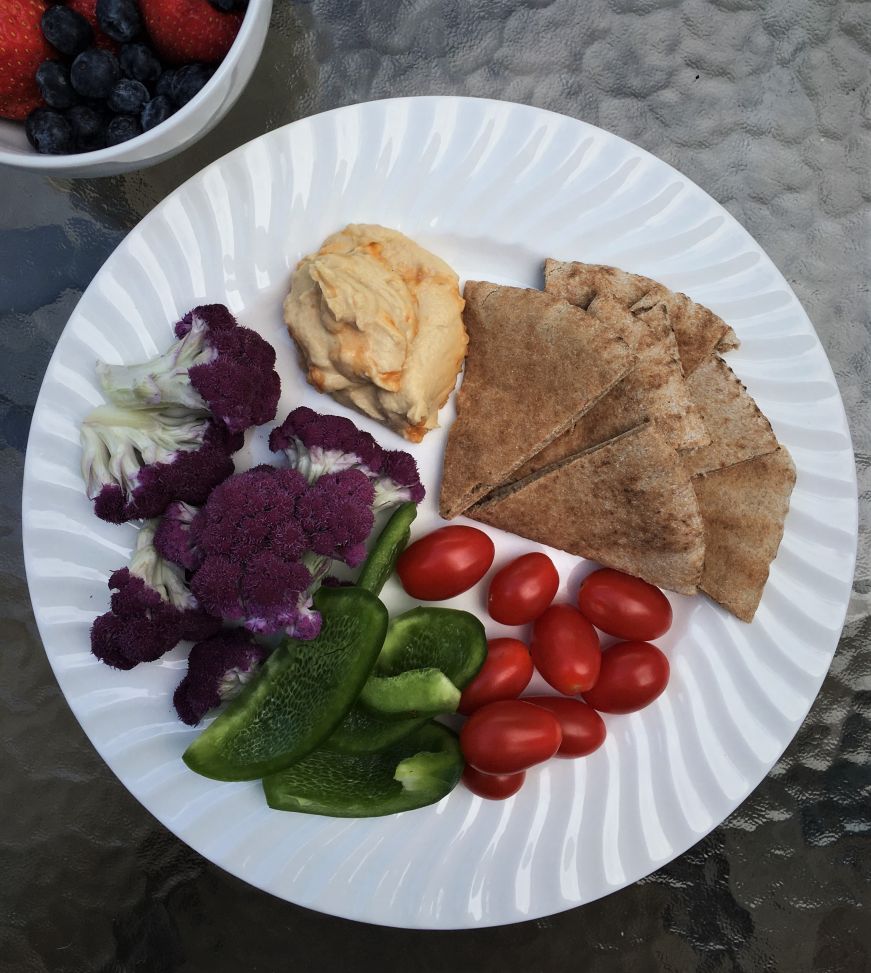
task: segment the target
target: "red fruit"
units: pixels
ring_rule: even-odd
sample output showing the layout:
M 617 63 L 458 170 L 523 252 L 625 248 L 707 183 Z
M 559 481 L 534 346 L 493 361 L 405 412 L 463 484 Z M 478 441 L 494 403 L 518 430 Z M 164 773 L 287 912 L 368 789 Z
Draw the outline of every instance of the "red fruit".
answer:
M 606 736 L 606 726 L 598 712 L 590 706 L 576 698 L 561 696 L 524 697 L 524 700 L 550 710 L 559 721 L 562 733 L 562 741 L 557 752 L 558 757 L 574 758 L 589 755 L 601 746 Z
M 546 681 L 560 693 L 569 696 L 585 692 L 593 687 L 598 677 L 601 663 L 601 649 L 597 634 L 591 623 L 575 608 L 566 604 L 553 604 L 534 622 L 531 655 L 535 667 Z
M 638 641 L 628 641 L 614 644 L 603 652 L 599 677 L 594 687 L 584 693 L 584 700 L 597 711 L 615 714 L 627 714 L 641 709 L 653 702 L 665 689 L 669 681 L 670 669 L 668 659 L 660 649 L 650 643 Z
M 545 761 L 556 754 L 561 744 L 561 728 L 557 717 L 548 710 L 521 700 L 502 700 L 490 703 L 475 711 L 464 724 L 460 732 L 460 746 L 467 763 L 484 774 L 513 775 Z
M 34 109 L 44 104 L 35 80 L 35 73 L 41 62 L 56 56 L 55 51 L 41 34 L 40 19 L 46 7 L 44 0 L 1 0 L 0 5 L 0 117 L 22 120 Z
M 468 715 L 490 702 L 517 697 L 527 686 L 533 674 L 533 664 L 527 646 L 521 641 L 510 638 L 488 639 L 487 656 L 482 667 L 474 678 L 463 690 L 458 709 L 461 714 Z
M 236 12 L 225 13 L 217 10 L 206 0 L 139 0 L 139 5 L 148 34 L 157 53 L 165 60 L 174 64 L 182 64 L 194 61 L 213 62 L 222 60 L 231 47 L 243 20 L 243 14 Z
M 471 792 L 483 798 L 494 800 L 504 800 L 518 792 L 524 783 L 526 775 L 524 771 L 514 774 L 492 775 L 482 773 L 470 765 L 466 765 L 462 775 L 462 781 Z
M 120 44 L 101 31 L 96 16 L 96 6 L 97 0 L 68 0 L 67 6 L 84 17 L 90 24 L 94 31 L 94 46 L 111 52 L 117 55 L 120 50 Z

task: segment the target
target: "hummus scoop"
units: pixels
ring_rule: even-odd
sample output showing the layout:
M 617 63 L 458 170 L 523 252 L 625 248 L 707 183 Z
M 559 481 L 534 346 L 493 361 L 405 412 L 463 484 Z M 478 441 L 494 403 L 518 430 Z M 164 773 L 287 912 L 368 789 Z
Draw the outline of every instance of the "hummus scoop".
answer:
M 319 250 L 301 260 L 293 275 L 291 289 L 284 303 L 285 322 L 296 344 L 310 385 L 393 429 L 412 442 L 420 442 L 427 431 L 437 426 L 437 413 L 452 391 L 465 354 L 468 339 L 462 320 L 463 302 L 456 273 L 443 261 L 398 231 L 376 225 L 353 224 L 327 238 Z

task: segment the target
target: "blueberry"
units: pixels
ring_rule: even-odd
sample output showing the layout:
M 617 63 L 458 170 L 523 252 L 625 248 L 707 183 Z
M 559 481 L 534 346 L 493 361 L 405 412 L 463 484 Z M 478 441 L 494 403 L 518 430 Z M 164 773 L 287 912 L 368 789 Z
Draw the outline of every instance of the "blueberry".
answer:
M 89 98 L 106 99 L 120 76 L 120 69 L 116 57 L 110 52 L 96 48 L 90 48 L 77 56 L 72 65 L 70 72 L 72 86 L 80 94 Z
M 36 81 L 40 92 L 46 104 L 55 109 L 67 109 L 78 102 L 78 96 L 71 86 L 69 70 L 66 65 L 58 61 L 49 60 L 41 63 L 36 73 Z
M 48 8 L 43 14 L 41 20 L 42 32 L 47 41 L 61 53 L 68 56 L 74 56 L 88 47 L 93 41 L 93 31 L 91 26 L 81 14 L 65 6 L 55 5 Z
M 25 130 L 28 140 L 38 153 L 45 154 L 67 154 L 74 150 L 73 132 L 69 123 L 60 112 L 49 109 L 40 108 L 33 111 L 28 116 L 25 123 Z
M 209 0 L 212 6 L 218 10 L 224 12 L 228 12 L 247 7 L 248 3 L 248 0 Z
M 136 0 L 97 0 L 96 7 L 96 13 L 97 21 L 102 31 L 115 40 L 122 42 L 129 42 L 138 35 L 141 29 L 141 19 Z
M 156 95 L 163 95 L 172 99 L 172 85 L 178 69 L 165 68 L 157 81 L 154 90 Z
M 140 117 L 142 128 L 146 131 L 162 123 L 175 112 L 175 107 L 167 96 L 163 95 L 157 95 L 146 104 L 142 110 Z
M 77 105 L 66 111 L 65 116 L 73 131 L 77 151 L 93 151 L 105 147 L 106 141 L 106 123 L 103 113 L 88 105 Z
M 120 114 L 112 118 L 107 127 L 106 132 L 106 142 L 108 146 L 115 145 L 136 137 L 140 134 L 142 130 L 138 119 L 133 116 L 124 114 Z
M 123 45 L 120 54 L 120 65 L 122 73 L 127 77 L 149 85 L 157 81 L 161 74 L 161 64 L 149 47 L 141 42 L 136 42 Z
M 212 66 L 201 63 L 192 63 L 179 68 L 176 72 L 171 83 L 171 96 L 174 102 L 180 107 L 192 99 L 204 86 L 215 72 Z
M 150 97 L 148 90 L 142 82 L 122 77 L 114 86 L 107 103 L 110 110 L 117 113 L 132 114 L 138 114 Z

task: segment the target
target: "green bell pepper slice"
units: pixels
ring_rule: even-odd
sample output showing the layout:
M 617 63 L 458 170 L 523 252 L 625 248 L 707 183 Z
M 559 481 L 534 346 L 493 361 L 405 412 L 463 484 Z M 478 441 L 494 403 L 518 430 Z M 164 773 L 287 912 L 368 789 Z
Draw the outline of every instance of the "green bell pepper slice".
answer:
M 393 676 L 370 676 L 360 693 L 359 701 L 363 706 L 383 719 L 407 719 L 422 716 L 428 717 L 455 712 L 459 704 L 461 692 L 441 670 L 436 668 L 420 668 L 406 671 Z
M 283 769 L 312 751 L 341 723 L 368 678 L 384 640 L 388 619 L 386 608 L 373 593 L 359 588 L 322 588 L 315 594 L 314 605 L 323 617 L 322 630 L 316 639 L 309 641 L 287 640 L 267 661 L 260 674 L 187 749 L 182 758 L 193 771 L 213 779 L 230 781 L 256 779 Z
M 410 536 L 410 527 L 417 515 L 417 504 L 409 501 L 398 506 L 380 534 L 362 567 L 356 584 L 378 595 L 393 572 L 398 558 L 409 542 Z
M 355 702 L 335 731 L 321 744 L 325 748 L 344 753 L 365 753 L 381 750 L 391 746 L 429 721 L 427 717 L 409 719 L 383 718 Z
M 265 778 L 263 784 L 267 802 L 272 809 L 340 817 L 373 817 L 411 810 L 436 803 L 448 794 L 459 782 L 464 763 L 456 734 L 438 723 L 427 723 L 388 748 L 374 753 L 345 754 L 323 748 L 316 750 L 286 769 Z
M 419 606 L 391 620 L 381 652 L 376 663 L 374 675 L 391 677 L 413 669 L 438 668 L 460 691 L 472 680 L 484 663 L 487 652 L 486 636 L 483 624 L 473 615 L 464 611 L 439 607 Z

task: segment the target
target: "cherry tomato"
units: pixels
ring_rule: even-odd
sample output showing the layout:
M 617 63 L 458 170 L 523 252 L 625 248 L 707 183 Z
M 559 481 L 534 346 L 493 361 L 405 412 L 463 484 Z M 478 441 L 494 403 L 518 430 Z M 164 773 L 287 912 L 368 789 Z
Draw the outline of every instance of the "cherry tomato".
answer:
M 556 716 L 561 726 L 562 741 L 556 757 L 574 758 L 589 755 L 601 746 L 606 736 L 605 724 L 598 712 L 589 705 L 576 698 L 551 696 L 524 697 L 524 700 L 547 709 Z
M 494 800 L 502 800 L 512 796 L 519 791 L 525 781 L 526 775 L 523 771 L 511 774 L 486 774 L 479 771 L 467 764 L 462 775 L 462 781 L 471 792 L 481 797 Z
M 584 693 L 584 700 L 598 711 L 624 715 L 641 709 L 656 699 L 665 689 L 669 679 L 670 669 L 667 657 L 654 645 L 641 641 L 628 641 L 614 644 L 603 652 L 599 677 L 592 689 Z
M 547 710 L 519 700 L 503 700 L 490 703 L 473 713 L 460 730 L 460 745 L 467 763 L 483 773 L 496 774 L 514 774 L 547 760 L 557 752 L 561 742 L 560 724 L 556 717 Z
M 495 621 L 508 625 L 521 625 L 532 621 L 544 611 L 555 597 L 559 584 L 559 575 L 551 559 L 543 553 L 535 552 L 520 556 L 499 570 L 491 581 L 488 598 L 488 611 Z
M 476 584 L 489 571 L 496 550 L 492 541 L 482 530 L 468 526 L 457 525 L 440 528 L 415 541 L 402 553 L 397 562 L 397 573 L 406 592 L 413 597 L 425 601 L 443 600 L 461 594 Z
M 601 650 L 597 634 L 591 623 L 575 608 L 566 604 L 556 604 L 549 607 L 534 623 L 531 653 L 535 667 L 546 681 L 558 691 L 566 695 L 576 695 L 592 688 L 599 674 Z
M 580 587 L 578 598 L 578 606 L 586 618 L 602 631 L 622 639 L 647 641 L 661 636 L 670 628 L 672 621 L 672 610 L 669 601 L 660 589 L 640 579 L 615 570 L 606 568 L 594 572 L 585 578 Z
M 526 688 L 533 674 L 533 663 L 527 647 L 522 641 L 510 638 L 490 639 L 487 644 L 487 656 L 481 669 L 463 691 L 458 708 L 461 714 L 468 715 L 485 704 L 498 700 L 516 698 Z

